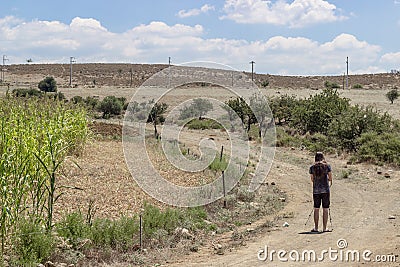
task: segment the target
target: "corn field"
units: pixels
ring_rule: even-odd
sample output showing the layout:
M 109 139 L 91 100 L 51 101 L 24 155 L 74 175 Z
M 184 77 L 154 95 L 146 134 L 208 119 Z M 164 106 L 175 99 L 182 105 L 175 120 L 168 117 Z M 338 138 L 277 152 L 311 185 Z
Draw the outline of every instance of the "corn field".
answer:
M 88 134 L 86 111 L 82 108 L 70 106 L 62 102 L 48 99 L 17 99 L 10 97 L 0 99 L 0 210 L 0 224 L 1 252 L 3 253 L 5 248 L 16 229 L 18 221 L 27 218 L 41 225 L 50 231 L 53 223 L 53 209 L 54 203 L 60 195 L 58 193 L 59 183 L 57 179 L 57 172 L 67 156 L 82 150 Z

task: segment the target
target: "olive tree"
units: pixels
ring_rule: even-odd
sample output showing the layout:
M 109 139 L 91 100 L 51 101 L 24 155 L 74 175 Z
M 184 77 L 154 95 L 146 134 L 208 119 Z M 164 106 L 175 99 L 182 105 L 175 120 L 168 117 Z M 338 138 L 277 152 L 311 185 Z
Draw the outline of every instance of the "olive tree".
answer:
M 52 77 L 46 77 L 46 78 L 39 82 L 38 87 L 41 91 L 46 92 L 57 92 L 57 85 L 56 80 Z
M 168 107 L 169 106 L 165 103 L 155 103 L 152 108 L 148 116 L 147 122 L 152 123 L 154 127 L 154 135 L 157 140 L 158 136 L 157 125 L 158 124 L 164 123 L 165 119 L 163 115 L 166 111 Z
M 400 95 L 397 89 L 394 89 L 390 91 L 386 94 L 387 99 L 391 102 L 392 105 L 395 99 L 396 100 L 399 96 Z

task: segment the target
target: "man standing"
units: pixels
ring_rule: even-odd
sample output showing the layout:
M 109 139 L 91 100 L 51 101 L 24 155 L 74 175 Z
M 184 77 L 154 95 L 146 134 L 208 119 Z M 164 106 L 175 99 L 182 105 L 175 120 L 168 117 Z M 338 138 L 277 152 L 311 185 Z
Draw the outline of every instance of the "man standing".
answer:
M 332 171 L 331 167 L 325 160 L 323 153 L 317 152 L 315 156 L 315 160 L 314 164 L 310 167 L 309 172 L 311 176 L 311 180 L 313 184 L 313 190 L 314 212 L 314 223 L 315 225 L 311 232 L 318 232 L 319 218 L 319 211 L 322 201 L 323 213 L 323 232 L 329 231 L 327 229 L 328 216 L 330 203 L 330 185 L 332 185 Z

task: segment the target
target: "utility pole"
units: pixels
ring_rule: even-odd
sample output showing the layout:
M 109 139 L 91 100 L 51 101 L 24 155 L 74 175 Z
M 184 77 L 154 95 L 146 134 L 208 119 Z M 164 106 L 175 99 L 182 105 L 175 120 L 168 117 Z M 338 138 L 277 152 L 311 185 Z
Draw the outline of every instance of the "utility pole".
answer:
M 343 78 L 342 87 L 344 91 L 345 88 L 345 81 L 346 73 L 343 74 Z
M 131 66 L 130 71 L 130 87 L 132 87 L 133 81 L 133 71 Z
M 171 58 L 170 56 L 168 61 L 169 69 L 169 75 L 168 88 L 172 87 L 171 86 Z
M 349 88 L 348 86 L 349 86 L 348 82 L 349 78 L 349 61 L 347 56 L 346 60 L 347 70 L 346 74 L 347 72 L 346 79 L 346 89 L 350 89 Z
M 76 62 L 75 57 L 70 57 L 70 77 L 69 86 L 72 87 L 72 63 Z
M 3 55 L 2 60 L 2 66 L 1 77 L 1 81 L 4 82 L 5 80 L 5 62 L 9 60 L 6 58 L 6 55 Z
M 252 71 L 251 69 L 252 77 L 251 75 L 252 79 L 252 82 L 254 82 L 254 66 L 255 62 L 253 61 L 250 62 L 250 63 L 252 66 Z

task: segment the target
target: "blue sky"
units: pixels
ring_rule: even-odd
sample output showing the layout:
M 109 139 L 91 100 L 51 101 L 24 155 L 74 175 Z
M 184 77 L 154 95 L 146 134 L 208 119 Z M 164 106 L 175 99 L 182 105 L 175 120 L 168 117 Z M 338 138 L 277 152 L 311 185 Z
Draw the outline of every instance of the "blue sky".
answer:
M 58 1 L 1 0 L 0 5 L 0 53 L 9 59 L 8 64 L 25 63 L 27 59 L 32 59 L 34 63 L 67 63 L 70 56 L 75 56 L 78 63 L 97 62 L 167 63 L 169 55 L 175 64 L 193 61 L 212 61 L 229 65 L 240 70 L 250 70 L 249 61 L 254 60 L 256 72 L 287 75 L 308 75 L 343 74 L 347 55 L 351 73 L 378 73 L 400 68 L 400 0 L 270 0 L 204 0 L 199 1 L 173 0 L 138 1 L 120 0 L 108 1 L 72 0 L 54 4 Z

